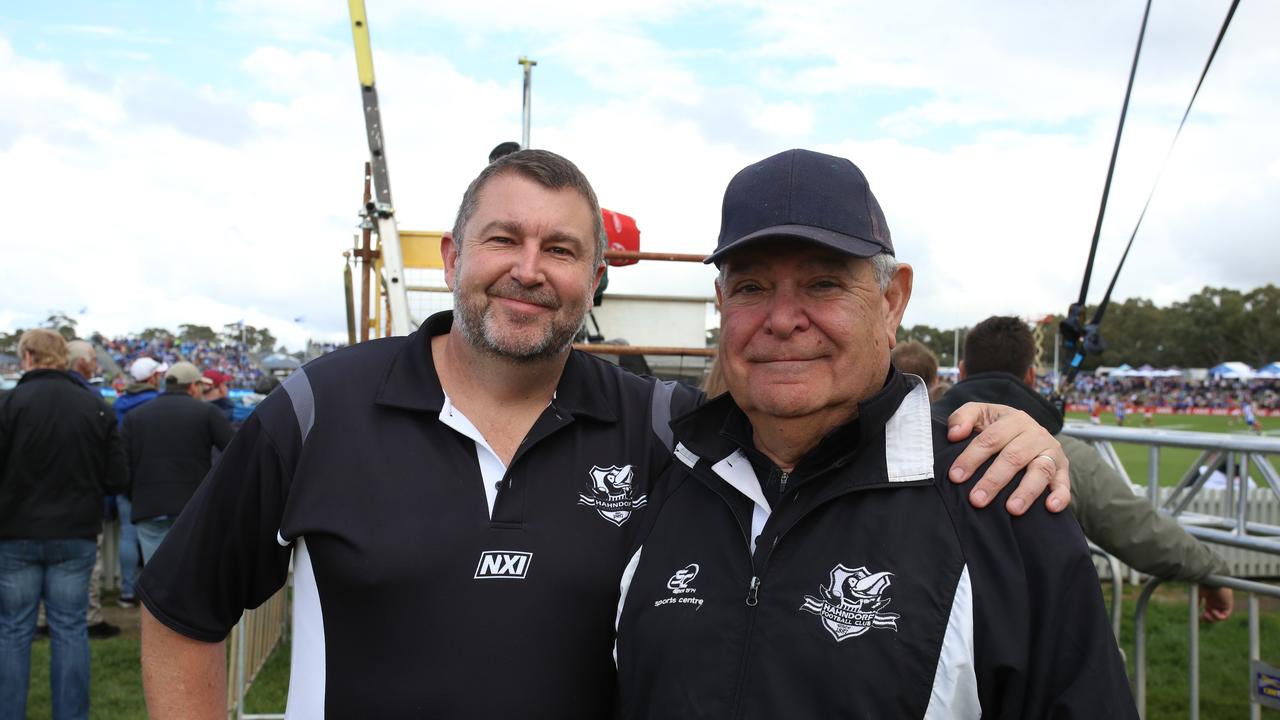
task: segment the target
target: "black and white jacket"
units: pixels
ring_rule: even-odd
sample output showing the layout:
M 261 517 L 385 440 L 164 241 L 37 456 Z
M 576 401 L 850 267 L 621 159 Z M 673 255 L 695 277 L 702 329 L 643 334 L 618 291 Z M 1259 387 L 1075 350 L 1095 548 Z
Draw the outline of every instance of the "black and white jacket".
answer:
M 948 444 L 945 425 L 932 419 L 924 386 L 893 370 L 883 391 L 861 404 L 858 419 L 832 434 L 798 464 L 772 508 L 753 469 L 749 421 L 726 395 L 674 421 L 676 485 L 627 566 L 621 585 L 617 647 L 622 718 L 1129 718 L 1136 712 L 1085 540 L 1070 514 L 1051 515 L 1038 503 L 1021 518 L 999 509 L 977 511 L 966 501 L 969 487 L 945 481 L 945 473 L 965 444 Z

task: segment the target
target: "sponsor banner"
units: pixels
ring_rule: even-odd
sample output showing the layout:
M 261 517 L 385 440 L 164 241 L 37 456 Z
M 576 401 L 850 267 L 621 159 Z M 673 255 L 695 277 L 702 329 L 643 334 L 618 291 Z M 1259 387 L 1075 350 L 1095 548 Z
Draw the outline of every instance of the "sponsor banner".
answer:
M 1250 665 L 1251 676 L 1250 690 L 1251 700 L 1268 708 L 1280 709 L 1280 670 L 1260 660 L 1251 660 Z

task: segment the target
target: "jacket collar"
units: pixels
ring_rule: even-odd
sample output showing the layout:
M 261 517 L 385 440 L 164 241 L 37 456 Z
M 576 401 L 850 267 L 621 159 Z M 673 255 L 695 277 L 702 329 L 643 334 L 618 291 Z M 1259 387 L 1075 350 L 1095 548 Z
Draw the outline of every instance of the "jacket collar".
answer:
M 431 343 L 432 338 L 450 332 L 452 325 L 452 311 L 443 311 L 430 316 L 417 331 L 411 334 L 393 360 L 377 392 L 375 402 L 380 405 L 427 412 L 438 413 L 444 408 L 445 394 L 434 366 Z M 612 393 L 601 392 L 601 384 L 590 380 L 599 370 L 592 365 L 599 362 L 574 349 L 570 354 L 557 386 L 553 406 L 576 416 L 588 417 L 605 422 L 617 422 Z
M 18 385 L 39 380 L 58 379 L 74 383 L 80 384 L 66 371 L 44 368 L 39 368 L 26 371 L 19 380 Z
M 948 414 L 967 402 L 974 401 L 1003 404 L 1026 412 L 1039 424 L 1052 434 L 1057 435 L 1063 427 L 1063 418 L 1055 406 L 1013 374 L 1001 372 L 987 372 L 972 375 L 952 387 L 936 405 L 938 412 Z
M 807 475 L 848 464 L 855 455 L 884 438 L 886 477 L 864 477 L 854 484 L 927 480 L 933 477 L 932 421 L 926 390 L 918 378 L 908 377 L 891 367 L 882 390 L 860 403 L 857 418 L 834 430 L 797 463 L 797 471 Z M 701 454 L 720 467 L 719 461 L 736 456 L 745 464 L 744 448 L 753 451 L 750 421 L 726 394 L 674 421 L 672 427 L 679 444 L 675 455 L 691 468 Z

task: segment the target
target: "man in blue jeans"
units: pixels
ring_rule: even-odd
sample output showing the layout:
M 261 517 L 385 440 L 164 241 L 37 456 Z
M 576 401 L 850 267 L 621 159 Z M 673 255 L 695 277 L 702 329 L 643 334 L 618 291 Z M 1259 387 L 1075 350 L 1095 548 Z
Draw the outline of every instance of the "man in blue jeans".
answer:
M 126 466 L 114 418 L 101 399 L 85 391 L 67 372 L 67 343 L 57 332 L 31 329 L 21 337 L 18 348 L 25 374 L 15 389 L 0 400 L 0 720 L 25 719 L 30 666 L 30 652 L 39 601 L 45 602 L 51 638 L 52 711 L 55 719 L 88 717 L 90 672 L 86 617 L 89 581 L 96 554 L 96 535 L 101 531 L 103 498 L 107 492 L 122 492 L 127 483 Z
M 115 498 L 120 527 L 119 560 L 121 571 L 121 594 L 117 603 L 122 607 L 128 608 L 137 607 L 134 591 L 134 582 L 140 572 L 142 561 L 141 546 L 136 527 L 133 522 L 132 503 L 128 494 L 118 494 Z M 137 359 L 130 365 L 129 372 L 133 381 L 113 406 L 118 423 L 122 428 L 126 414 L 156 397 L 160 394 L 159 386 L 169 365 L 145 356 Z

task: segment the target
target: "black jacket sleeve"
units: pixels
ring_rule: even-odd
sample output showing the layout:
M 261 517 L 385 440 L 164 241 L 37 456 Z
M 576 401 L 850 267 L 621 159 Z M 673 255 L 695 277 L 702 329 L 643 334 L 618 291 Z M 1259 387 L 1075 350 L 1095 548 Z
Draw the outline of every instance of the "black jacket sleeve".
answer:
M 990 510 L 975 510 L 964 499 L 966 490 L 955 495 L 955 507 L 962 517 L 962 539 L 973 588 L 978 686 L 985 717 L 1014 718 L 1137 718 L 1121 656 L 1104 607 L 1099 580 L 1080 527 L 1070 512 L 1051 514 L 1038 501 L 1020 518 L 1000 510 L 1017 482 L 1006 487 Z

